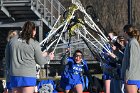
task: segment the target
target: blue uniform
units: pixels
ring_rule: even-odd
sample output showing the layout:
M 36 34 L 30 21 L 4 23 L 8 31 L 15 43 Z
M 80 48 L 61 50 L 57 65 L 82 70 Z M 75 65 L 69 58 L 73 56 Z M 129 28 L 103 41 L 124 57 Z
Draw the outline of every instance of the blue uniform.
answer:
M 73 88 L 78 84 L 82 84 L 83 83 L 82 78 L 82 76 L 83 72 L 87 72 L 88 71 L 88 67 L 86 62 L 84 60 L 80 63 L 82 64 L 79 64 L 75 63 L 73 58 L 72 57 L 68 57 L 70 58 L 67 58 L 67 63 L 64 70 L 61 75 L 61 77 L 60 86 L 65 90 L 69 90 Z
M 10 79 L 11 82 L 12 80 L 11 85 L 12 88 L 16 87 L 29 86 L 36 86 L 36 78 L 34 77 L 29 77 L 15 76 L 11 76 Z
M 107 70 L 107 69 L 111 68 L 109 69 L 113 68 L 109 65 L 110 60 L 109 56 L 106 54 L 107 52 L 104 48 L 103 51 L 105 53 L 102 53 L 103 58 L 106 60 L 106 63 L 103 64 L 103 69 L 104 67 L 102 79 L 104 80 L 108 80 L 112 78 L 112 77 Z M 110 45 L 108 43 L 105 47 L 112 51 L 112 49 Z
M 140 80 L 129 80 L 128 79 L 127 84 L 132 85 L 137 85 L 138 89 L 140 89 Z
M 119 79 L 120 77 L 121 62 L 123 57 L 123 55 L 119 50 L 113 51 L 110 45 L 106 45 L 105 47 L 109 47 L 108 48 L 111 52 L 115 52 L 114 53 L 117 57 L 117 59 L 114 59 L 109 56 L 106 51 L 106 50 L 103 49 L 103 52 L 105 53 L 102 53 L 103 57 L 106 61 L 103 65 L 103 78 L 102 76 L 103 80 L 108 80 L 114 78 Z
M 6 87 L 8 90 L 12 90 L 11 83 L 10 82 L 6 82 Z

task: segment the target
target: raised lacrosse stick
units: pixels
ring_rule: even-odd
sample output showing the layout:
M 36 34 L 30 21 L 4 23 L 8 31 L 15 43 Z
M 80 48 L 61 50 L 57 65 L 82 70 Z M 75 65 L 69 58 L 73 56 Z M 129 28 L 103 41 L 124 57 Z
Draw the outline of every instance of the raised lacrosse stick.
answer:
M 59 16 L 51 30 L 48 35 L 48 38 L 54 30 L 55 27 L 60 19 L 61 15 L 59 15 Z
M 67 17 L 66 20 L 64 27 L 58 39 L 55 47 L 54 48 L 53 52 L 55 52 L 55 50 L 62 36 L 63 32 L 65 32 L 67 28 L 68 24 L 73 17 L 73 16 L 75 12 L 78 8 L 78 7 L 74 5 L 70 7 L 69 8 L 69 12 Z
M 89 42 L 95 47 L 97 48 L 97 46 L 95 46 L 95 44 L 93 42 L 86 38 L 86 36 L 84 36 L 81 32 L 77 30 L 78 32 L 75 33 L 79 33 L 83 38 Z M 103 46 L 96 38 L 95 41 L 98 42 L 98 44 L 110 54 L 111 54 L 111 51 L 105 48 L 105 46 Z M 102 50 L 98 48 L 99 50 L 103 52 Z
M 104 52 L 100 49 L 98 49 L 100 48 L 91 41 L 84 35 L 81 33 L 79 29 L 81 28 L 80 27 L 81 24 L 79 23 L 76 24 L 79 25 L 79 26 L 76 27 L 79 27 L 79 28 L 75 29 L 74 30 L 75 33 L 80 35 L 81 36 L 86 40 L 91 43 L 94 47 L 102 52 Z M 85 30 L 86 29 L 81 29 L 83 30 L 81 31 Z M 82 25 L 81 27 L 82 28 Z
M 56 38 L 51 44 L 50 43 L 48 47 L 47 45 L 47 48 L 42 52 L 47 51 L 48 51 L 53 44 L 58 40 Z
M 74 27 L 73 29 L 75 33 L 79 33 L 83 38 L 89 42 L 95 47 L 103 52 L 103 51 L 96 46 L 93 42 L 86 38 L 87 37 L 83 35 L 80 31 L 81 30 L 77 30 L 81 28 L 84 29 L 81 31 L 85 30 L 83 31 L 87 32 L 98 44 L 110 54 L 112 52 L 103 45 L 102 44 L 99 40 L 98 40 L 86 30 L 85 26 L 79 23 L 77 23 Z
M 101 39 L 104 45 L 105 45 L 109 42 L 106 42 L 106 41 L 103 37 L 102 35 L 97 33 Z M 85 29 L 86 29 L 85 26 L 83 25 L 81 26 Z M 91 28 L 92 26 L 91 27 L 88 21 L 87 22 L 87 23 Z M 109 50 L 110 50 L 108 47 L 108 46 L 105 47 Z M 91 36 L 93 37 L 90 33 L 88 32 L 90 35 Z M 95 29 L 94 29 L 95 31 L 97 30 Z M 84 30 L 86 31 L 88 30 Z
M 94 25 L 97 30 L 98 28 L 98 30 L 102 35 L 105 39 L 107 43 L 108 42 L 110 41 L 107 39 L 107 38 L 99 28 L 95 23 L 90 16 L 91 15 L 88 15 L 86 11 L 82 5 L 80 1 L 81 0 L 72 0 L 72 3 L 76 5 L 80 11 L 84 13 L 87 18 L 85 19 L 88 19 L 92 24 L 93 25 Z
M 83 32 L 84 30 L 85 32 L 85 33 L 89 34 L 94 40 L 106 50 L 109 52 L 107 53 L 110 53 L 109 50 L 110 52 L 109 48 L 107 48 L 98 40 L 88 31 L 87 30 L 85 26 L 83 24 L 82 20 L 79 21 L 82 21 L 75 24 L 75 25 L 71 27 L 71 31 L 74 31 L 78 29 L 82 29 L 83 30 L 78 30 Z M 95 46 L 95 44 L 89 40 L 88 40 L 91 44 L 92 43 L 93 46 L 97 48 L 99 47 Z M 86 40 L 88 39 L 83 35 L 82 36 L 86 38 Z M 80 35 L 82 34 L 80 33 L 79 33 Z M 100 36 L 102 37 L 101 34 Z M 105 43 L 105 45 L 106 45 L 106 44 Z M 77 32 L 78 32 L 78 31 L 77 31 Z
M 53 31 L 52 30 L 52 34 L 51 32 L 50 35 L 45 38 L 41 43 L 40 41 L 40 45 L 41 45 L 45 42 L 53 35 L 62 27 L 64 26 L 64 23 L 62 24 L 57 28 Z
M 71 18 L 71 16 L 72 12 L 74 15 L 73 11 L 77 10 L 77 6 L 76 5 L 72 5 L 74 6 L 69 7 L 69 11 L 70 11 L 69 15 L 66 19 L 58 28 L 54 29 L 54 27 L 55 27 L 57 23 L 60 18 L 60 15 L 58 18 L 52 29 L 47 37 L 41 42 L 40 41 L 40 45 L 41 45 L 45 42 L 52 36 L 62 27 L 67 23 L 65 22 L 68 22 Z M 70 13 L 71 13 L 71 14 L 70 14 Z

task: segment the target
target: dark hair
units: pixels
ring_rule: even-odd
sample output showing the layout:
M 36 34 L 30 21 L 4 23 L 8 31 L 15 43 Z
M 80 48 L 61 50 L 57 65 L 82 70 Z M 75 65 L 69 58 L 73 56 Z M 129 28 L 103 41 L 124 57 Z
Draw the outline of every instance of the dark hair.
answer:
M 124 37 L 125 36 L 118 36 L 116 42 L 114 42 L 114 47 L 115 45 L 117 49 L 121 49 L 124 48 L 124 47 L 126 44 L 127 43 Z M 120 43 L 122 40 L 124 42 L 124 46 L 123 47 Z
M 33 34 L 33 30 L 35 30 L 35 28 L 36 28 L 34 23 L 30 21 L 29 21 L 25 22 L 25 23 L 22 29 L 22 32 L 21 32 L 19 37 L 24 40 L 26 40 L 26 43 L 29 44 L 30 37 L 31 38 L 33 38 L 34 40 Z
M 125 40 L 124 36 L 118 36 L 117 39 L 119 41 L 125 41 Z
M 76 50 L 73 55 L 74 59 L 76 57 L 76 53 L 81 53 L 82 55 L 82 59 L 83 57 L 83 55 L 82 51 L 78 50 Z
M 135 26 L 134 26 L 130 24 L 126 25 L 125 25 L 123 29 L 125 33 L 126 32 L 128 35 L 128 36 L 133 37 L 137 36 L 138 35 L 138 31 Z
M 114 43 L 116 40 L 117 39 L 112 40 L 112 39 L 109 35 L 110 34 L 114 35 L 113 36 L 113 37 L 117 36 L 117 33 L 114 31 L 108 33 L 108 39 L 112 42 Z
M 140 35 L 138 29 L 136 29 L 136 27 L 130 24 L 126 25 L 125 25 L 123 29 L 125 33 L 126 32 L 128 35 L 128 36 L 132 37 L 130 38 L 135 37 L 136 38 L 140 45 Z
M 113 33 L 113 36 L 117 36 L 117 34 L 114 30 L 112 33 Z M 110 33 L 111 33 L 111 32 L 110 31 Z

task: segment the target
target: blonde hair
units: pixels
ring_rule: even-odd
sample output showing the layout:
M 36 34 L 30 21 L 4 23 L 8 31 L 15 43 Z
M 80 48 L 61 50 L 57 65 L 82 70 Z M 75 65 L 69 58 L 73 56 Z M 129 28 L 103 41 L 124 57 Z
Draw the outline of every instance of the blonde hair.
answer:
M 11 30 L 8 32 L 7 41 L 8 41 L 12 40 L 10 39 L 17 35 L 17 30 Z

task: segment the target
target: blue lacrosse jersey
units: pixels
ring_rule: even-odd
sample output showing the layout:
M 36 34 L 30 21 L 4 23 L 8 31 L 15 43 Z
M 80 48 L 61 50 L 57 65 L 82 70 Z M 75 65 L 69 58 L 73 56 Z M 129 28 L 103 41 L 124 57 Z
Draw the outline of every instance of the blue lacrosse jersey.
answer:
M 72 57 L 68 57 L 70 58 L 67 58 L 67 65 L 66 65 L 64 70 L 61 75 L 61 81 L 69 84 L 78 84 L 82 83 L 82 78 L 81 77 L 83 73 L 83 72 L 87 72 L 88 71 L 88 67 L 86 61 L 83 60 L 80 64 L 76 64 L 78 63 L 74 62 L 74 59 Z
M 101 54 L 103 58 L 104 58 L 106 62 L 102 64 L 102 68 L 107 70 L 102 70 L 104 71 L 103 72 L 103 74 L 102 79 L 105 80 L 111 79 L 112 77 L 109 73 L 109 71 L 108 73 L 107 69 L 111 68 L 112 68 L 109 64 L 111 60 L 108 54 L 107 55 L 107 51 L 105 49 L 101 50 L 104 52 L 102 53 Z M 103 46 L 105 47 L 105 48 L 110 50 L 111 52 L 112 50 L 112 49 L 110 45 L 108 44 L 107 44 Z

